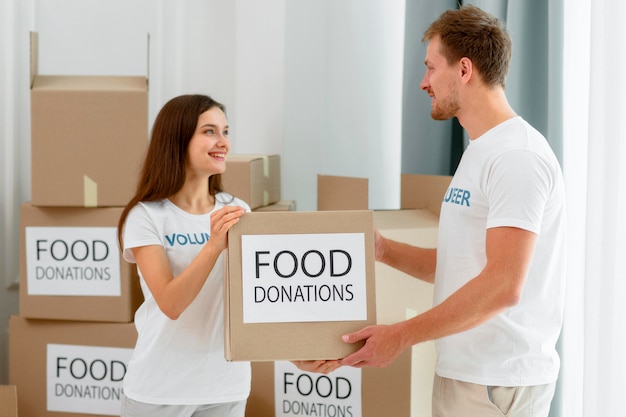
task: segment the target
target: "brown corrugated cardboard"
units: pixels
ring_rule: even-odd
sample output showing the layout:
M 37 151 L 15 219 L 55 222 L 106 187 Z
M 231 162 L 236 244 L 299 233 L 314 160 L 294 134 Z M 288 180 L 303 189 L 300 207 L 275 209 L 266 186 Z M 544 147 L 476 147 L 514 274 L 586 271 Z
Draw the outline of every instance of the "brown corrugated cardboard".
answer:
M 22 317 L 12 316 L 9 323 L 9 382 L 17 387 L 19 393 L 18 402 L 20 416 L 29 417 L 60 416 L 75 417 L 95 415 L 119 415 L 121 388 L 121 382 L 125 373 L 126 365 L 136 341 L 137 334 L 133 323 L 96 323 L 26 319 Z M 117 409 L 117 414 L 112 414 L 111 409 Z
M 122 211 L 121 207 L 92 208 L 74 207 L 36 207 L 29 203 L 21 205 L 20 286 L 20 315 L 27 318 L 113 322 L 132 322 L 135 311 L 142 299 L 136 267 L 122 260 L 117 241 L 117 222 Z
M 32 204 L 39 206 L 78 206 L 85 207 L 124 206 L 135 192 L 136 182 L 148 141 L 148 83 L 145 76 L 100 76 L 38 75 L 37 70 L 37 33 L 31 33 L 31 148 Z
M 318 175 L 317 180 L 317 210 L 321 211 L 332 210 L 368 210 L 368 178 L 362 178 L 322 175 Z
M 407 319 L 407 309 L 413 315 L 421 313 L 431 308 L 433 296 L 433 286 L 427 283 L 388 266 L 376 261 L 376 276 L 377 319 L 379 324 L 391 324 Z M 436 247 L 438 223 L 438 216 L 427 209 L 409 209 L 403 210 L 374 211 L 374 223 L 382 235 L 391 239 L 417 246 L 431 248 Z M 411 417 L 431 417 L 431 406 L 432 386 L 436 357 L 434 347 L 434 342 L 430 341 L 412 347 L 413 353 L 411 388 L 411 398 L 414 405 L 411 413 Z
M 440 176 L 403 174 L 401 178 L 401 210 L 374 210 L 374 224 L 383 236 L 420 247 L 432 248 L 436 247 L 440 205 L 452 177 Z M 407 311 L 414 315 L 428 310 L 432 306 L 433 286 L 379 262 L 376 262 L 376 300 L 377 320 L 379 324 L 390 324 L 407 319 Z M 431 407 L 432 383 L 436 359 L 433 341 L 413 346 L 413 356 L 411 386 L 412 417 L 426 417 L 431 415 Z M 333 193 L 324 193 L 320 198 L 328 200 L 344 191 L 340 182 L 336 182 L 324 185 Z M 333 201 L 321 201 L 324 206 L 333 207 Z
M 449 176 L 431 175 L 411 174 L 401 174 L 401 208 L 405 209 L 414 208 L 425 208 L 439 215 L 443 198 L 452 178 Z
M 361 399 L 360 405 L 362 410 L 361 417 L 378 417 L 382 416 L 405 417 L 411 417 L 411 400 L 410 396 L 411 378 L 411 351 L 407 350 L 391 365 L 386 368 L 362 368 L 360 377 L 361 389 L 359 394 L 351 390 L 350 395 L 360 395 Z M 313 411 L 293 413 L 294 404 L 289 404 L 284 401 L 276 402 L 275 377 L 281 373 L 275 371 L 275 362 L 254 362 L 252 366 L 252 381 L 251 392 L 247 402 L 246 417 L 270 417 L 290 415 L 351 416 L 353 410 L 342 408 L 341 404 L 336 395 L 330 395 L 321 402 L 312 405 L 308 400 L 306 395 L 294 395 L 295 401 L 300 400 L 303 408 L 308 405 L 318 407 Z M 322 378 L 318 385 L 323 391 L 332 389 L 327 384 L 336 380 L 332 373 L 326 376 L 311 374 L 311 378 Z M 293 381 L 305 372 L 297 371 L 289 379 L 290 384 L 285 388 L 294 391 Z M 308 393 L 310 387 L 308 377 L 302 385 L 304 394 Z M 347 400 L 346 390 L 339 396 L 341 400 Z
M 317 210 L 368 210 L 368 178 L 363 178 L 336 176 L 318 175 L 317 181 Z M 413 174 L 402 174 L 400 179 L 401 183 L 401 209 L 427 209 L 438 215 L 440 211 L 441 202 L 452 177 L 448 176 Z
M 15 385 L 0 385 L 0 417 L 18 417 L 17 399 L 17 390 Z
M 231 154 L 227 156 L 226 170 L 222 175 L 222 179 L 224 190 L 234 196 L 243 200 L 253 209 L 275 203 L 281 199 L 280 160 L 280 155 L 255 155 Z
M 225 355 L 228 360 L 247 360 L 256 361 L 342 358 L 361 347 L 341 342 L 341 335 L 375 323 L 375 303 L 373 237 L 373 216 L 371 211 L 329 211 L 325 212 L 273 212 L 247 214 L 230 230 L 225 288 Z M 303 260 L 309 253 L 314 260 L 324 257 L 325 264 L 310 267 L 308 279 L 303 270 L 309 263 Z M 277 270 L 280 254 L 292 262 L 286 269 L 298 274 L 290 274 L 281 266 L 282 272 Z M 260 255 L 245 239 L 259 241 L 267 252 Z M 342 246 L 347 235 L 348 239 L 362 239 L 356 246 Z M 270 315 L 261 309 L 271 309 L 272 320 L 260 320 L 261 314 Z M 250 267 L 250 259 L 256 259 L 256 277 L 247 278 L 255 273 Z M 347 267 L 338 266 L 340 261 L 349 258 L 353 260 Z M 329 241 L 339 249 L 331 254 L 327 246 Z M 284 291 L 296 291 L 292 301 L 287 298 Z M 295 242 L 288 246 L 284 239 L 291 239 Z M 311 282 L 308 290 L 301 282 Z M 319 317 L 336 313 L 333 318 Z M 332 260 L 333 254 L 340 254 L 339 258 Z M 246 322 L 247 310 L 252 318 Z M 346 276 L 337 273 L 350 271 Z M 251 296 L 252 285 L 257 285 Z M 318 270 L 325 273 L 318 277 Z M 334 276 L 331 268 L 336 268 Z M 303 319 L 305 313 L 310 315 Z
M 296 211 L 296 204 L 295 200 L 282 200 L 272 204 L 265 206 L 259 207 L 252 210 L 252 211 L 257 212 L 265 212 L 288 211 Z

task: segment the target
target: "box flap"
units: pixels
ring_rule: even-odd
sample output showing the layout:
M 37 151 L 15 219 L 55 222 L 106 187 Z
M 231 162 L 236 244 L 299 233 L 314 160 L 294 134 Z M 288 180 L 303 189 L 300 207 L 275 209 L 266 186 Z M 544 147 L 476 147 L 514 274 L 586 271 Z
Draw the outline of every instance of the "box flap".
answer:
M 368 210 L 368 178 L 363 178 L 323 175 L 317 175 L 317 211 L 334 210 Z
M 146 71 L 146 78 L 147 84 L 149 87 L 150 73 L 150 35 L 148 32 L 147 37 L 147 51 L 146 66 L 147 64 Z
M 34 80 L 38 74 L 38 32 L 30 32 L 30 85 L 32 88 Z
M 31 30 L 30 35 L 30 85 L 32 89 L 35 80 L 39 75 L 39 67 L 38 63 L 39 51 L 39 37 L 37 32 Z M 146 77 L 136 77 L 143 79 L 145 84 L 144 89 L 146 89 L 149 81 L 150 71 L 150 35 L 148 32 L 147 36 L 147 40 L 146 71 Z M 127 77 L 130 78 L 136 78 L 134 77 Z
M 426 208 L 439 215 L 443 198 L 452 178 L 451 176 L 430 175 L 410 174 L 402 174 L 401 179 L 401 208 L 405 209 L 414 208 Z

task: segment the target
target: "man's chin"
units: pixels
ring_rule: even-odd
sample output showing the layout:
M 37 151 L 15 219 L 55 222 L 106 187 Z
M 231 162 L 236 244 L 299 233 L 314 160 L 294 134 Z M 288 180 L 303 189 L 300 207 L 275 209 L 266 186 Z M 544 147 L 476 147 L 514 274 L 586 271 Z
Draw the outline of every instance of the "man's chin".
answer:
M 436 112 L 432 111 L 434 112 L 431 112 L 431 117 L 433 120 L 442 121 L 448 120 L 452 118 L 453 116 Z

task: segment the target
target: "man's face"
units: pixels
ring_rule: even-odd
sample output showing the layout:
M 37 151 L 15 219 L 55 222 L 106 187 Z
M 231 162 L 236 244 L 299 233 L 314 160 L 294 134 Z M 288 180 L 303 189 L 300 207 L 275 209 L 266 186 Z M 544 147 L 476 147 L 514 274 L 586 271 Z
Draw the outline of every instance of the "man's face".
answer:
M 449 65 L 446 59 L 440 52 L 440 41 L 439 37 L 434 37 L 428 44 L 425 61 L 426 71 L 424 76 L 420 84 L 420 88 L 428 93 L 432 99 L 431 104 L 431 115 L 434 120 L 446 120 L 456 116 L 460 108 L 458 92 L 456 85 L 456 72 L 454 67 Z

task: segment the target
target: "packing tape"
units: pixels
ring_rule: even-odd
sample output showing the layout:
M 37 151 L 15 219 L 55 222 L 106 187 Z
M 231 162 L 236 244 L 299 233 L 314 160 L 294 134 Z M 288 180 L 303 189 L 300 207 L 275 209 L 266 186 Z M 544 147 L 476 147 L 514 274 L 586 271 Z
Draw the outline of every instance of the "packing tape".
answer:
M 270 171 L 269 162 L 269 156 L 267 155 L 263 156 L 262 155 L 263 167 L 263 172 L 265 177 L 268 178 L 269 178 L 269 169 Z
M 266 190 L 264 190 L 263 194 L 263 198 L 264 204 L 262 205 L 266 206 L 269 205 L 269 200 L 270 200 L 269 196 L 269 192 Z
M 84 207 L 97 207 L 97 203 L 98 189 L 97 182 L 96 182 L 87 176 L 85 174 L 83 178 L 84 198 Z

